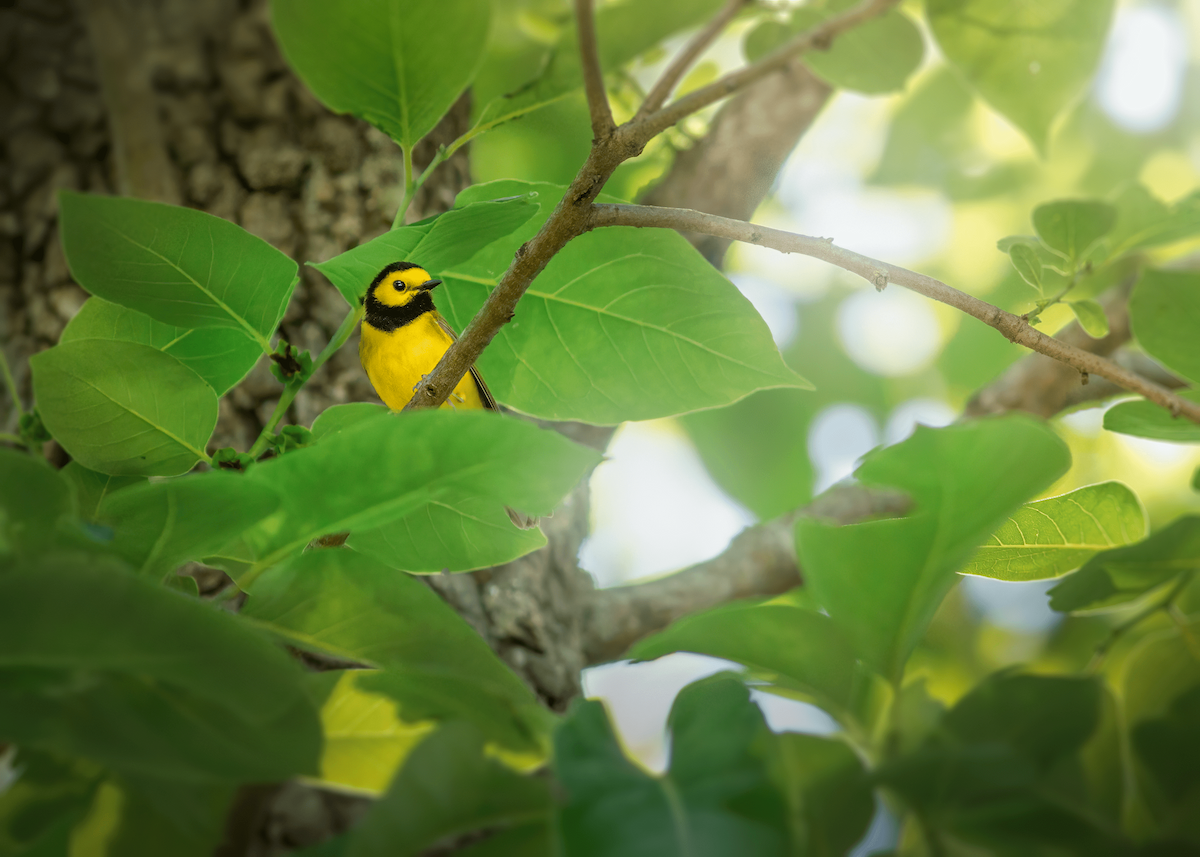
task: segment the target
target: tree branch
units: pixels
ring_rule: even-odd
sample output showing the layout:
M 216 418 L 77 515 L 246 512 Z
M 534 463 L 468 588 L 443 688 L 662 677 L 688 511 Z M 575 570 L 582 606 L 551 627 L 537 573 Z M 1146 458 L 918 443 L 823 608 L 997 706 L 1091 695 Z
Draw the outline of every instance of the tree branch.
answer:
M 593 0 L 575 0 L 575 8 L 585 91 L 588 102 L 594 139 L 599 140 L 611 134 L 615 126 L 604 83 L 596 36 Z
M 404 410 L 440 407 L 502 326 L 514 317 L 516 305 L 534 279 L 564 245 L 593 227 L 590 207 L 619 164 L 640 154 L 648 141 L 683 116 L 756 81 L 788 64 L 794 54 L 812 47 L 827 46 L 838 34 L 887 10 L 899 0 L 868 0 L 844 14 L 829 19 L 745 71 L 726 77 L 722 91 L 708 100 L 692 98 L 712 87 L 696 92 L 639 122 L 631 121 L 604 133 L 612 122 L 596 49 L 591 0 L 576 0 L 584 74 L 593 123 L 594 139 L 588 158 L 539 232 L 518 250 L 511 265 L 456 343 L 448 349 L 432 372 L 419 383 Z M 678 117 L 663 124 L 661 118 L 667 114 Z
M 960 310 L 998 330 L 1010 340 L 1073 367 L 1081 373 L 1103 377 L 1120 387 L 1143 396 L 1171 412 L 1200 424 L 1200 405 L 1184 400 L 1164 387 L 1132 372 L 1105 358 L 1036 330 L 1026 320 L 949 286 L 931 277 L 861 255 L 834 245 L 832 240 L 805 236 L 685 209 L 663 209 L 646 206 L 605 204 L 592 207 L 592 227 L 617 225 L 679 229 L 706 233 L 767 247 L 787 253 L 799 253 L 821 259 L 863 277 L 879 290 L 893 283 Z
M 650 115 L 634 122 L 647 140 L 675 124 L 687 116 L 693 114 L 783 67 L 800 54 L 813 49 L 826 49 L 837 36 L 850 29 L 885 13 L 897 4 L 900 0 L 865 0 L 843 13 L 827 19 L 756 62 L 728 74 L 713 83 L 694 91 Z
M 652 88 L 635 116 L 634 121 L 638 121 L 659 110 L 684 76 L 703 52 L 707 49 L 750 0 L 729 0 L 720 12 L 699 32 L 692 39 L 672 61 Z
M 843 526 L 869 519 L 904 515 L 910 509 L 910 498 L 899 492 L 845 485 L 833 487 L 800 511 L 742 531 L 719 556 L 663 578 L 642 583 L 593 591 L 585 610 L 584 651 L 588 666 L 620 658 L 634 643 L 686 615 L 712 608 L 736 599 L 777 595 L 803 583 L 796 559 L 793 526 L 799 516 L 827 519 Z

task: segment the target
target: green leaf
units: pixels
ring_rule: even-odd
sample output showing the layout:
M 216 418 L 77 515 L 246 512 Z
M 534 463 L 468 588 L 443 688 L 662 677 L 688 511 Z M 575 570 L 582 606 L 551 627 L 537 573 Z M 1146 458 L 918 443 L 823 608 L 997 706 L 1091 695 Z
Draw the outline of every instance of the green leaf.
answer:
M 1072 768 L 1100 722 L 1101 687 L 1095 678 L 1039 676 L 1002 672 L 987 678 L 945 715 L 940 725 L 917 750 L 882 765 L 877 778 L 896 792 L 932 826 L 996 853 L 1124 854 L 1129 849 L 1117 829 L 1110 829 L 1080 804 L 1070 787 Z
M 199 559 L 215 553 L 280 506 L 280 498 L 269 487 L 251 482 L 239 475 L 221 471 L 210 471 L 177 479 L 132 487 L 111 496 L 100 504 L 98 518 L 116 531 L 111 547 L 141 574 L 162 578 L 186 561 Z
M 519 825 L 537 823 L 548 826 L 553 804 L 546 780 L 518 774 L 485 755 L 484 736 L 470 724 L 458 722 L 444 725 L 424 739 L 409 756 L 385 795 L 373 805 L 366 818 L 352 831 L 345 855 L 351 857 L 415 857 L 443 841 L 484 830 L 498 832 Z
M 1197 701 L 1200 696 L 1200 663 L 1195 656 L 1194 643 L 1200 624 L 1193 620 L 1145 637 L 1130 653 L 1124 667 L 1123 716 L 1128 728 L 1134 763 L 1128 769 L 1134 781 L 1131 791 L 1137 798 L 1146 825 L 1161 831 L 1161 835 L 1182 837 L 1193 843 L 1200 841 L 1200 825 L 1196 811 L 1200 792 L 1196 788 L 1195 770 L 1188 768 L 1197 755 L 1196 724 Z
M 218 418 L 218 400 L 211 386 L 175 358 L 149 346 L 120 341 L 82 340 L 55 346 L 30 357 L 38 408 L 48 429 L 73 458 L 89 469 L 113 475 L 172 476 L 187 472 L 198 461 L 207 458 L 204 449 Z
M 463 719 L 472 723 L 491 740 L 518 751 L 532 752 L 542 748 L 548 716 L 522 681 L 498 659 L 484 640 L 423 582 L 351 550 L 327 549 L 305 552 L 267 571 L 254 583 L 242 614 L 302 645 L 383 669 L 358 679 L 358 687 L 367 692 L 384 694 L 398 701 L 400 718 L 409 723 L 430 719 Z
M 491 19 L 491 4 L 486 0 L 366 0 L 345 5 L 295 0 L 271 0 L 272 25 L 286 60 L 313 92 L 332 111 L 357 115 L 387 134 L 403 147 L 410 148 L 432 130 L 472 81 L 482 59 Z
M 19 743 L 62 755 L 87 757 L 121 772 L 181 780 L 228 779 L 267 781 L 315 771 L 321 736 L 316 714 L 300 685 L 301 668 L 278 646 L 238 618 L 129 573 L 113 560 L 65 558 L 7 571 L 0 578 L 0 735 Z
M 104 823 L 97 816 L 102 803 L 109 803 L 115 811 L 105 820 L 115 828 L 106 842 L 108 856 L 170 854 L 174 857 L 209 857 L 224 841 L 227 815 L 236 790 L 231 784 L 183 783 L 163 779 L 125 776 L 117 783 L 110 781 L 103 785 L 86 823 L 100 827 Z M 110 790 L 111 799 L 104 801 L 104 790 Z
M 75 461 L 71 461 L 58 472 L 71 486 L 74 492 L 76 505 L 80 517 L 87 521 L 93 521 L 97 519 L 100 506 L 109 495 L 127 487 L 143 482 L 143 478 L 136 476 L 112 476 L 87 469 Z
M 799 852 L 817 857 L 839 857 L 846 854 L 865 834 L 875 813 L 875 802 L 870 781 L 861 761 L 844 741 L 804 734 L 786 733 L 774 737 L 775 771 L 787 798 L 791 817 L 798 822 L 795 837 L 807 846 Z
M 853 720 L 856 713 L 857 684 L 861 681 L 854 651 L 831 619 L 815 611 L 778 603 L 754 604 L 735 603 L 677 620 L 666 629 L 639 642 L 629 651 L 628 657 L 638 661 L 651 660 L 675 652 L 690 652 L 738 662 L 751 668 L 757 676 L 801 695 L 842 721 Z
M 798 553 L 808 587 L 867 663 L 887 678 L 899 678 L 909 655 L 962 567 L 978 547 L 1025 499 L 1043 490 L 1068 468 L 1070 457 L 1066 445 L 1047 427 L 1023 417 L 1010 417 L 938 429 L 919 428 L 908 441 L 870 453 L 855 475 L 866 485 L 893 486 L 911 495 L 915 509 L 909 516 L 841 527 L 803 518 L 796 525 Z M 1005 480 L 996 480 L 995 473 L 1006 473 Z
M 1169 207 L 1156 198 L 1140 184 L 1129 184 L 1112 200 L 1117 212 L 1117 222 L 1109 236 L 1110 256 L 1115 257 L 1133 250 L 1158 246 L 1184 240 L 1200 234 L 1200 191 L 1191 193 Z
M 1082 568 L 1049 591 L 1051 608 L 1063 612 L 1118 606 L 1136 599 L 1180 574 L 1200 568 L 1200 516 L 1184 516 L 1138 543 L 1102 552 L 1090 559 Z
M 458 572 L 490 567 L 510 561 L 538 549 L 548 542 L 539 528 L 520 529 L 514 526 L 504 509 L 488 499 L 465 494 L 428 503 L 416 511 L 382 527 L 352 533 L 347 543 L 351 548 L 377 559 L 394 568 L 417 573 Z
M 334 405 L 324 410 L 314 421 L 311 429 L 314 437 L 319 441 L 324 438 L 363 421 L 390 412 L 386 406 L 367 402 L 354 402 L 341 405 Z
M 764 751 L 768 733 L 761 715 L 741 682 L 724 674 L 690 685 L 677 696 L 668 721 L 671 738 L 670 768 L 663 777 L 650 776 L 625 757 L 600 702 L 577 700 L 555 734 L 554 769 L 568 796 L 559 813 L 557 827 L 565 853 L 581 856 L 619 854 L 635 857 L 669 854 L 752 854 L 766 857 L 788 853 L 785 803 L 769 777 Z
M 839 35 L 827 50 L 811 51 L 805 54 L 805 62 L 816 74 L 837 87 L 869 94 L 879 94 L 903 89 L 907 80 L 920 65 L 924 54 L 924 43 L 919 30 L 908 16 L 895 9 Z M 750 62 L 756 61 L 827 18 L 852 8 L 857 0 L 821 0 L 793 11 L 787 23 L 770 20 L 763 22 L 746 36 L 742 50 Z
M 757 392 L 729 406 L 685 414 L 680 421 L 700 455 L 709 473 L 721 488 L 752 511 L 761 520 L 769 520 L 798 508 L 811 499 L 814 474 L 807 447 L 808 423 L 822 405 L 823 395 L 792 389 L 777 389 Z M 833 392 L 816 377 L 815 381 L 821 391 Z M 818 372 L 825 372 L 835 362 L 830 359 Z
M 1121 482 L 1104 482 L 1025 505 L 1015 512 L 979 549 L 972 560 L 962 569 L 962 573 L 1010 581 L 1038 580 L 1058 577 L 1078 567 L 1098 552 L 1137 541 L 1143 538 L 1146 528 L 1146 514 L 1136 494 Z
M 747 299 L 678 234 L 671 230 L 607 228 L 576 238 L 551 260 L 518 304 L 514 321 L 504 326 L 478 363 L 496 398 L 517 410 L 547 419 L 613 424 L 628 419 L 647 419 L 729 404 L 759 389 L 810 386 L 783 363 L 767 327 Z M 565 190 L 549 184 L 502 181 L 471 187 L 459 197 L 539 192 L 540 214 L 507 238 L 492 245 L 459 268 L 438 272 L 447 282 L 435 300 L 453 327 L 465 326 L 508 267 L 517 248 L 536 233 Z
M 1197 739 L 1195 726 L 1200 720 L 1200 685 L 1195 685 L 1174 699 L 1164 717 L 1141 721 L 1131 734 L 1133 747 L 1142 761 L 1155 777 L 1165 797 L 1177 802 L 1200 783 L 1200 743 Z
M 144 314 L 93 296 L 83 306 L 62 332 L 60 342 L 90 339 L 127 341 L 151 346 L 174 357 L 201 377 L 221 396 L 242 380 L 263 353 L 257 342 L 246 337 L 243 331 L 226 328 L 183 328 L 161 323 Z
M 599 453 L 571 442 L 558 433 L 489 412 L 430 411 L 402 414 L 384 413 L 321 438 L 317 444 L 257 465 L 243 477 L 274 490 L 284 501 L 278 514 L 247 533 L 246 539 L 264 568 L 319 536 L 344 531 L 358 532 L 392 524 L 434 502 L 456 502 L 469 495 L 500 509 L 505 505 L 531 515 L 549 515 L 560 500 L 599 459 Z M 425 557 L 440 549 L 433 545 L 423 545 Z
M 333 283 L 350 305 L 359 306 L 372 280 L 386 266 L 397 261 L 408 261 L 420 265 L 435 275 L 447 268 L 463 264 L 485 247 L 511 234 L 539 211 L 536 194 L 522 194 L 504 199 L 484 200 L 467 204 L 421 222 L 391 230 L 368 242 L 324 262 L 312 265 Z
M 92 294 L 147 315 L 164 324 L 182 328 L 232 328 L 254 340 L 265 354 L 271 352 L 268 341 L 281 319 L 297 281 L 297 264 L 266 242 L 227 220 L 192 209 L 145 201 L 61 191 L 58 199 L 65 254 L 75 279 Z
M 376 795 L 384 792 L 408 754 L 434 728 L 434 724 L 425 722 L 408 723 L 401 719 L 396 705 L 388 697 L 365 691 L 359 685 L 360 680 L 373 674 L 370 669 L 326 670 L 310 675 L 308 681 L 311 694 L 320 701 L 320 713 L 324 738 L 320 771 L 320 780 L 335 787 Z
M 721 6 L 721 0 L 659 0 L 651 4 L 614 3 L 600 5 L 595 12 L 596 39 L 602 68 L 611 72 L 657 46 L 673 33 L 705 23 Z M 547 51 L 536 78 L 513 91 L 503 92 L 485 104 L 471 134 L 476 134 L 558 101 L 582 87 L 583 81 L 579 53 L 579 36 L 573 24 L 563 28 L 556 42 Z M 480 83 L 485 85 L 491 74 L 502 75 L 504 68 L 494 67 L 480 76 Z
M 8 554 L 30 554 L 54 548 L 62 535 L 62 530 L 73 510 L 71 491 L 67 483 L 44 460 L 14 449 L 0 447 L 0 560 Z
M 1064 0 L 1051 4 L 1036 0 L 1014 0 L 998 4 L 990 0 L 925 0 L 926 15 L 940 49 L 987 102 L 1022 130 L 1044 155 L 1053 120 L 1082 93 L 1099 63 L 1115 5 L 1114 0 Z
M 1200 353 L 1195 346 L 1195 333 L 1200 327 L 1200 273 L 1189 271 L 1146 270 L 1130 298 L 1129 311 L 1133 333 L 1144 350 L 1172 370 L 1194 382 L 1200 381 Z
M 1110 431 L 1153 439 L 1184 443 L 1200 443 L 1200 426 L 1184 417 L 1173 417 L 1169 410 L 1147 400 L 1139 399 L 1118 404 L 1104 412 L 1104 428 Z M 1185 390 L 1175 393 L 1185 400 L 1200 403 L 1200 391 Z
M 1107 203 L 1096 200 L 1058 200 L 1040 205 L 1034 209 L 1032 216 L 1033 224 L 1038 235 L 1046 245 L 1062 254 L 1074 263 L 1082 260 L 1096 243 L 1111 231 L 1116 221 L 1116 209 Z
M 1014 268 L 1023 280 L 1040 292 L 1042 291 L 1042 281 L 1043 265 L 1034 249 L 1027 244 L 1021 243 L 1014 243 L 1008 251 Z
M 1094 339 L 1100 339 L 1106 337 L 1109 332 L 1109 323 L 1104 310 L 1098 302 L 1093 300 L 1077 300 L 1068 302 L 1073 313 L 1081 326 L 1088 335 Z

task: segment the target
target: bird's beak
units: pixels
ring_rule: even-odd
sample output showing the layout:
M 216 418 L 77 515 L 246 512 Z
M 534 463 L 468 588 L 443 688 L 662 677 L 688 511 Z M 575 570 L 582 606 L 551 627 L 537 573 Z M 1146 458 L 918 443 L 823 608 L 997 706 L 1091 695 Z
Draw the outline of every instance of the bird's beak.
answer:
M 419 290 L 425 291 L 429 291 L 442 284 L 441 279 L 431 279 L 418 287 Z

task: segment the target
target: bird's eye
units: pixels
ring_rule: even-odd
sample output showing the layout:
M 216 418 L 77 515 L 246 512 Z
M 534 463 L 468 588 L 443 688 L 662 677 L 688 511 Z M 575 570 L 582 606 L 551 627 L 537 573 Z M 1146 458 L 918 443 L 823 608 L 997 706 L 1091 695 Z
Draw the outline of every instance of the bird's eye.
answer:
M 398 291 L 404 291 L 406 287 L 405 282 L 398 280 L 393 283 L 394 288 Z

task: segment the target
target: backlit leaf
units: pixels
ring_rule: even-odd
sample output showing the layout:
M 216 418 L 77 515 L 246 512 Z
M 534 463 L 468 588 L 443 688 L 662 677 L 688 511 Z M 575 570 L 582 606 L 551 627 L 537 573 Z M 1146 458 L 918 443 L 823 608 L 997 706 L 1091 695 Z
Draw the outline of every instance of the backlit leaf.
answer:
M 1025 505 L 1016 511 L 979 549 L 972 560 L 962 569 L 962 573 L 1013 581 L 1036 580 L 1057 577 L 1077 568 L 1096 553 L 1140 540 L 1146 531 L 1146 515 L 1136 495 L 1124 483 L 1105 482 Z
M 1196 348 L 1195 332 L 1200 329 L 1200 273 L 1189 271 L 1148 270 L 1143 274 L 1130 299 L 1129 306 L 1130 319 L 1134 334 L 1143 349 L 1170 369 L 1193 381 L 1200 381 L 1200 349 Z
M 1000 4 L 989 0 L 925 0 L 927 18 L 940 49 L 987 102 L 1026 133 L 1038 151 L 1045 152 L 1051 126 L 1059 113 L 1081 95 L 1099 62 L 1115 4 L 1113 0 L 1006 0 Z

